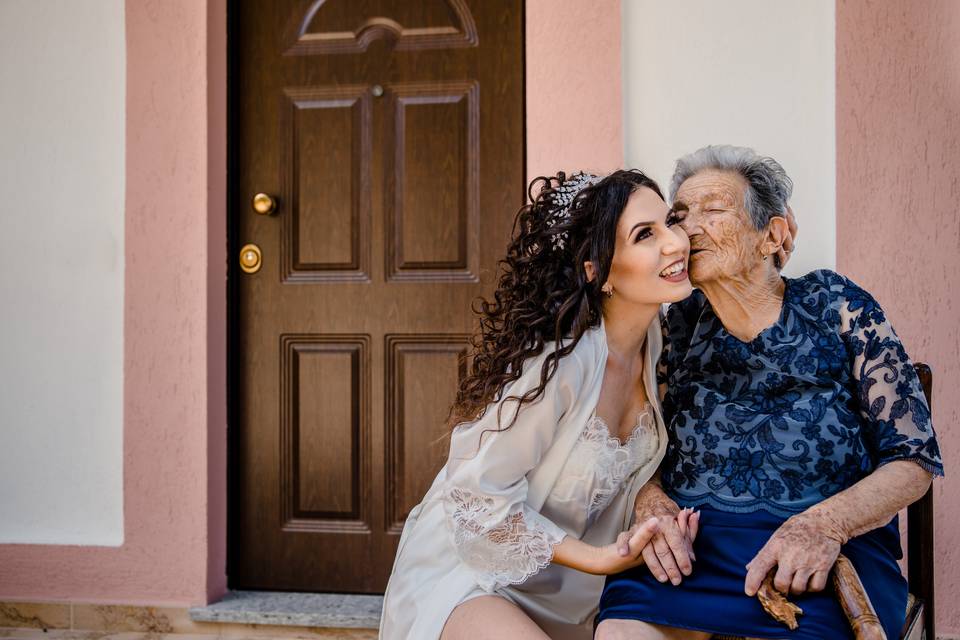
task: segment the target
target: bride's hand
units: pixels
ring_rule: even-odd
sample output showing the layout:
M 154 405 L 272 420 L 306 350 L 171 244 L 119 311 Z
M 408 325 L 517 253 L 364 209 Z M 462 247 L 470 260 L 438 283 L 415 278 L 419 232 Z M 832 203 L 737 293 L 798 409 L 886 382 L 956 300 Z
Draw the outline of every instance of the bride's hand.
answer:
M 595 574 L 606 575 L 616 574 L 644 563 L 643 549 L 650 544 L 659 529 L 659 521 L 655 518 L 651 518 L 646 521 L 635 525 L 628 531 L 620 533 L 617 542 L 600 547 L 596 547 L 596 558 L 590 572 Z M 627 554 L 621 553 L 621 549 L 625 544 L 628 550 Z
M 682 576 L 689 576 L 692 572 L 692 562 L 696 560 L 692 545 L 699 528 L 699 513 L 685 509 L 681 510 L 663 491 L 656 483 L 652 482 L 644 486 L 638 494 L 635 503 L 635 522 L 643 522 L 651 518 L 657 518 L 659 525 L 659 531 L 654 537 L 640 552 L 653 575 L 661 582 L 669 581 L 675 585 L 681 584 Z M 633 547 L 627 548 L 623 540 L 624 534 L 620 534 L 620 552 L 624 555 L 632 555 Z

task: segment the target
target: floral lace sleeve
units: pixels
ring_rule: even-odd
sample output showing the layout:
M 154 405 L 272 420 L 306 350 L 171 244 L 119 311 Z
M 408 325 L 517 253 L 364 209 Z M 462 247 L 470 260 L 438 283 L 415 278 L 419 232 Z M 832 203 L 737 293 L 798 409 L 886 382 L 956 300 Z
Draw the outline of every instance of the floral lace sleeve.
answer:
M 544 568 L 552 561 L 554 545 L 560 543 L 566 534 L 561 528 L 523 503 L 513 503 L 506 505 L 504 500 L 481 494 L 476 494 L 464 488 L 454 487 L 447 492 L 448 516 L 452 525 L 454 543 L 462 561 L 473 570 L 479 586 L 489 592 L 506 585 L 521 583 Z
M 521 583 L 552 562 L 554 546 L 562 541 L 566 532 L 527 504 L 527 474 L 536 467 L 545 452 L 553 442 L 559 422 L 576 397 L 582 378 L 576 352 L 564 357 L 539 399 L 521 409 L 515 422 L 508 428 L 498 428 L 496 415 L 500 403 L 492 405 L 477 421 L 460 425 L 453 431 L 443 495 L 447 524 L 460 560 L 471 570 L 478 585 L 489 592 L 506 585 Z M 543 358 L 542 354 L 525 363 L 523 375 L 500 394 L 504 399 L 503 425 L 508 426 L 514 404 L 509 398 L 537 385 Z
M 894 460 L 910 459 L 935 475 L 943 475 L 943 467 L 937 439 L 931 420 L 931 414 L 913 365 L 901 342 L 877 301 L 867 292 L 846 278 L 840 277 L 833 283 L 832 290 L 840 294 L 841 334 L 852 357 L 852 373 L 856 384 L 859 410 L 865 422 L 865 440 L 878 466 Z

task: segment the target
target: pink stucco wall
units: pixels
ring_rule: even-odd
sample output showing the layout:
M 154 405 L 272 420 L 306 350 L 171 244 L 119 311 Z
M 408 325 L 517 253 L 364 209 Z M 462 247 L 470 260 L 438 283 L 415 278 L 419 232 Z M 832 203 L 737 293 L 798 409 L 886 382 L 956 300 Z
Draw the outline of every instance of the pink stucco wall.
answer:
M 527 172 L 528 177 L 580 170 L 607 172 L 621 167 L 624 161 L 623 140 L 621 57 L 621 0 L 593 0 L 589 2 L 574 0 L 526 0 L 526 64 Z
M 124 544 L 119 547 L 32 545 L 0 545 L 0 600 L 176 605 L 203 604 L 225 590 L 225 209 L 225 1 L 165 0 L 161 2 L 130 0 L 125 4 L 127 65 L 124 332 Z
M 960 430 L 960 396 L 955 389 L 960 378 L 960 175 L 960 3 L 953 0 L 841 0 L 837 2 L 837 267 L 877 296 L 913 358 L 931 364 L 934 374 L 933 413 L 947 468 L 947 478 L 935 484 L 938 633 L 960 633 L 960 529 L 953 525 L 960 517 Z

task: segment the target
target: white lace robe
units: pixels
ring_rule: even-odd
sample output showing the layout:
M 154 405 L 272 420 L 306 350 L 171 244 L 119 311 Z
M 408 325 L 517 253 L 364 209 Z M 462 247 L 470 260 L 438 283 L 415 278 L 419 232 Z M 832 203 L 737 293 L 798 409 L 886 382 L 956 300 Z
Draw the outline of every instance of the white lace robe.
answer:
M 664 454 L 667 440 L 657 398 L 654 374 L 661 343 L 660 326 L 655 321 L 646 335 L 646 391 L 652 403 L 656 447 L 639 454 L 643 447 L 628 450 L 632 472 L 626 480 L 594 477 L 583 483 L 583 463 L 570 456 L 595 436 L 583 433 L 597 422 L 591 419 L 598 400 L 608 352 L 603 324 L 587 331 L 572 353 L 560 360 L 558 368 L 539 401 L 524 406 L 512 428 L 496 431 L 496 407 L 491 407 L 479 420 L 459 426 L 452 434 L 449 458 L 421 503 L 412 510 L 403 529 L 391 577 L 385 595 L 379 635 L 382 640 L 432 640 L 438 638 L 449 614 L 458 604 L 472 597 L 494 592 L 515 602 L 554 637 L 589 638 L 591 621 L 605 579 L 550 563 L 554 546 L 568 534 L 595 545 L 610 544 L 630 523 L 635 492 L 652 476 Z M 552 344 L 543 353 L 525 362 L 521 377 L 508 386 L 500 397 L 517 396 L 537 385 L 543 364 Z M 614 495 L 595 495 L 612 482 L 618 485 Z M 503 410 L 507 418 L 515 403 L 508 401 Z M 599 456 L 605 447 L 594 449 Z

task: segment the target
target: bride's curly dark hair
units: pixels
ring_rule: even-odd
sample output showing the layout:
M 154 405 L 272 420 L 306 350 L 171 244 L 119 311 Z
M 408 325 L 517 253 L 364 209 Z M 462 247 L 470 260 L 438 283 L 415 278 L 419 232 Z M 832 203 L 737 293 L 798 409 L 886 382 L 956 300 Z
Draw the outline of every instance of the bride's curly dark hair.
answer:
M 473 337 L 472 363 L 468 374 L 461 380 L 455 402 L 449 411 L 448 426 L 480 418 L 499 397 L 506 385 L 520 377 L 524 361 L 542 353 L 548 341 L 555 341 L 558 348 L 546 357 L 538 386 L 519 396 L 509 396 L 517 405 L 507 427 L 500 425 L 503 401 L 498 408 L 498 428 L 503 429 L 512 426 L 522 406 L 536 400 L 556 371 L 559 359 L 571 353 L 587 329 L 599 324 L 602 311 L 602 285 L 608 277 L 614 252 L 618 222 L 631 194 L 640 187 L 647 187 L 664 198 L 656 182 L 638 170 L 619 170 L 580 191 L 570 205 L 568 217 L 556 220 L 558 188 L 582 176 L 566 177 L 564 173 L 533 179 L 528 188 L 529 203 L 517 212 L 505 259 L 498 262 L 502 272 L 492 300 L 480 298 L 473 311 L 480 316 L 479 330 Z M 589 260 L 595 265 L 596 277 L 588 283 L 584 264 Z

